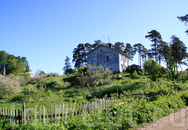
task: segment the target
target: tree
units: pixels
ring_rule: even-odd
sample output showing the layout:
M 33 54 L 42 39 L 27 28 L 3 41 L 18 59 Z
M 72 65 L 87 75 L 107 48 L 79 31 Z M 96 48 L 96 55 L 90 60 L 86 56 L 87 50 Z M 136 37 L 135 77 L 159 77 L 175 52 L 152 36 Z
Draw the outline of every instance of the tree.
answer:
M 160 40 L 157 46 L 157 50 L 158 56 L 159 64 L 161 64 L 161 61 L 163 57 L 164 51 L 163 53 L 164 49 L 163 51 L 165 45 L 167 44 L 167 43 L 161 40 Z M 167 51 L 166 53 L 168 53 Z
M 187 65 L 187 63 L 186 63 L 183 61 L 181 61 L 188 58 L 188 54 L 186 52 L 187 48 L 183 42 L 177 37 L 173 35 L 171 38 L 170 46 L 171 50 L 171 55 L 175 60 L 177 64 L 182 64 Z
M 0 51 L 0 70 L 2 74 L 4 72 L 2 71 L 6 71 L 6 67 L 8 55 L 4 50 L 2 51 Z
M 134 51 L 137 52 L 138 52 L 139 56 L 138 55 L 138 60 L 140 64 L 141 67 L 141 52 L 143 52 L 145 47 L 140 43 L 136 43 L 138 44 L 133 45 Z
M 23 72 L 29 72 L 30 70 L 28 62 L 26 59 L 26 57 L 21 57 L 21 60 L 24 64 L 24 69 L 25 71 Z
M 73 53 L 73 60 L 71 60 L 75 63 L 74 67 L 78 69 L 79 67 L 84 65 L 84 62 L 86 66 L 87 60 L 86 54 L 91 50 L 93 46 L 91 44 L 87 43 L 85 44 L 81 43 L 76 47 L 78 48 L 74 48 Z M 95 47 L 99 45 L 97 44 L 96 44 Z
M 116 49 L 122 52 L 124 52 L 122 51 L 126 48 L 125 47 L 123 42 L 116 42 L 114 45 L 114 49 Z
M 133 48 L 130 43 L 126 43 L 126 48 L 125 46 L 124 53 L 128 56 L 129 56 L 131 60 L 132 60 L 135 53 L 135 50 L 134 52 Z
M 63 67 L 64 73 L 65 75 L 67 72 L 71 67 L 70 59 L 67 55 L 65 61 L 65 66 Z
M 92 49 L 94 49 L 103 44 L 101 40 L 94 40 L 94 44 L 92 45 Z
M 151 30 L 153 31 L 148 32 L 148 35 L 144 36 L 149 39 L 153 44 L 151 44 L 152 47 L 150 51 L 151 51 L 151 54 L 155 56 L 155 60 L 157 63 L 157 55 L 158 55 L 157 51 L 157 47 L 158 43 L 162 40 L 161 36 L 159 32 L 155 30 Z
M 180 21 L 185 22 L 185 25 L 187 25 L 188 21 L 188 14 L 184 16 L 177 17 Z M 188 34 L 188 30 L 187 30 L 184 32 Z
M 25 72 L 29 72 L 30 68 L 29 70 L 29 65 L 27 59 L 26 61 L 26 57 L 22 57 L 18 56 L 17 57 L 13 55 L 9 54 L 4 51 L 0 51 L 0 73 L 3 73 L 1 72 L 6 71 L 7 76 L 9 74 L 15 74 L 15 76 L 19 76 L 21 73 Z M 22 66 L 23 64 L 23 68 Z
M 163 42 L 161 48 L 160 47 L 160 52 L 159 52 L 161 57 L 159 58 L 164 59 L 165 59 L 167 66 L 168 68 L 168 61 L 171 57 L 171 49 L 168 44 L 169 43 L 167 43 L 163 41 L 161 42 Z
M 141 50 L 141 55 L 142 61 L 146 61 L 146 58 L 147 56 L 150 57 L 148 56 L 149 52 L 144 46 L 142 52 Z

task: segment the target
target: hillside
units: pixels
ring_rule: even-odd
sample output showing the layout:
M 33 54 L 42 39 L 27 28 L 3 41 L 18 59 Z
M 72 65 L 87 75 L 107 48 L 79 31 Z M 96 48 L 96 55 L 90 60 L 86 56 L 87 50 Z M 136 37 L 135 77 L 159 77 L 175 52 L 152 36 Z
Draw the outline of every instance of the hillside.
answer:
M 46 106 L 52 104 L 73 103 L 88 102 L 104 98 L 111 98 L 112 100 L 116 99 L 117 104 L 121 102 L 121 105 L 110 106 L 105 110 L 100 111 L 98 114 L 94 113 L 89 113 L 85 120 L 89 123 L 79 122 L 84 118 L 80 115 L 76 117 L 72 117 L 69 122 L 60 123 L 63 128 L 64 129 L 125 129 L 136 128 L 142 126 L 158 119 L 170 113 L 185 107 L 188 103 L 188 84 L 187 80 L 177 80 L 172 81 L 165 77 L 165 75 L 153 82 L 149 77 L 149 75 L 139 75 L 135 73 L 132 74 L 124 72 L 120 73 L 121 74 L 112 75 L 110 84 L 95 86 L 90 86 L 86 87 L 84 86 L 78 85 L 77 80 L 80 75 L 77 72 L 72 74 L 60 76 L 51 76 L 42 78 L 32 79 L 28 81 L 26 85 L 22 85 L 20 93 L 5 95 L 1 95 L 0 104 L 0 108 L 7 108 L 22 109 L 22 101 L 24 101 L 27 109 L 36 106 Z M 40 125 L 41 128 L 47 129 L 51 129 L 53 126 L 48 125 L 46 126 Z M 187 72 L 183 72 L 182 76 L 187 76 Z M 60 125 L 57 124 L 53 127 L 56 127 L 60 129 Z M 30 124 L 31 130 L 34 124 Z M 1 121 L 1 124 L 6 123 Z M 0 128 L 4 126 L 0 125 Z M 27 126 L 21 126 L 26 128 Z

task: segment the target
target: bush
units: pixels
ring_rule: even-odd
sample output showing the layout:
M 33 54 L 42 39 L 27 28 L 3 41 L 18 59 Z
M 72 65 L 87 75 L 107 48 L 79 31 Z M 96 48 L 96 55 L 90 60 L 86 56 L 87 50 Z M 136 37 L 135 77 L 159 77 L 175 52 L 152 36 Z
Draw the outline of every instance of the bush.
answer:
M 20 91 L 20 85 L 19 80 L 18 80 L 14 77 L 12 76 L 14 75 L 10 75 L 6 76 L 0 75 L 0 93 L 2 96 L 6 94 L 17 93 L 21 92 Z
M 67 73 L 70 74 L 77 72 L 75 69 L 70 68 L 70 70 L 69 68 L 66 72 L 67 75 Z
M 22 74 L 21 73 L 20 80 L 21 85 L 26 85 L 28 81 L 29 83 L 30 79 L 30 74 L 31 73 L 27 72 Z
M 167 69 L 162 66 L 161 67 L 160 65 L 159 70 L 161 74 L 166 74 L 167 70 Z
M 55 79 L 53 82 L 53 87 L 54 87 L 60 90 L 63 89 L 64 89 L 70 86 L 71 84 L 69 82 L 65 82 L 60 79 Z
M 135 69 L 133 73 L 131 73 L 131 78 L 134 79 L 138 79 L 139 78 L 138 74 L 136 70 Z
M 126 72 L 130 73 L 134 73 L 135 70 L 138 74 L 140 70 L 141 71 L 142 71 L 140 66 L 135 64 L 134 64 L 130 66 L 129 65 L 126 69 Z
M 158 63 L 151 59 L 149 59 L 145 61 L 144 64 L 144 68 L 148 73 L 149 74 L 151 79 L 155 81 L 156 81 L 157 78 L 161 77 L 160 69 L 159 68 L 161 67 Z
M 87 71 L 87 67 L 81 66 L 78 68 L 78 72 L 80 73 L 84 73 L 84 75 Z
M 94 66 L 88 65 L 87 68 L 87 73 L 84 74 L 82 70 L 82 72 L 76 79 L 76 83 L 77 85 L 81 85 L 82 87 L 97 86 L 108 84 L 112 83 L 111 82 L 112 76 L 111 78 L 112 71 L 110 69 L 106 68 L 103 66 L 102 65 L 98 66 Z
M 168 78 L 172 80 L 178 80 L 178 79 L 180 76 L 182 72 L 180 70 L 180 72 L 176 70 L 178 69 L 177 64 L 175 60 L 176 59 L 171 58 L 167 63 L 168 63 Z

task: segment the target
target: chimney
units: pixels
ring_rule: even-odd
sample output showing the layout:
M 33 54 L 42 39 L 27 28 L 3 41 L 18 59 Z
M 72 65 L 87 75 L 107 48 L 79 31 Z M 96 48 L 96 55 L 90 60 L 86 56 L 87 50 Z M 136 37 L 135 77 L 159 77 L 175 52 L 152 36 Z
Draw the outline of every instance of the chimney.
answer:
M 110 42 L 108 45 L 108 47 L 113 48 L 113 46 Z

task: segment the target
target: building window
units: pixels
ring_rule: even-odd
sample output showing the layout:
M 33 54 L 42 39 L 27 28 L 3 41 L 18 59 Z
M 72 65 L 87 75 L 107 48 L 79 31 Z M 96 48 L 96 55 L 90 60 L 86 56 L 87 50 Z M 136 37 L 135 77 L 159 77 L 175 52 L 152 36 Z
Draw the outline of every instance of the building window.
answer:
M 104 50 L 100 49 L 100 53 L 101 52 Z
M 96 61 L 96 58 L 92 58 L 92 61 Z
M 106 59 L 107 61 L 112 59 L 112 56 L 107 56 Z

